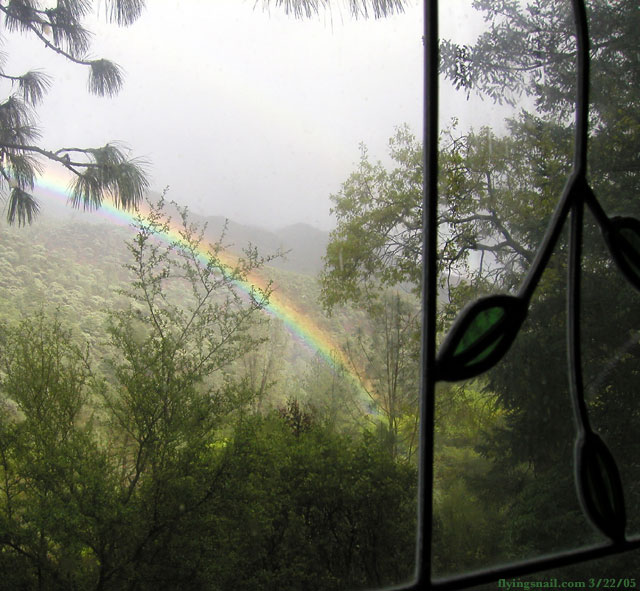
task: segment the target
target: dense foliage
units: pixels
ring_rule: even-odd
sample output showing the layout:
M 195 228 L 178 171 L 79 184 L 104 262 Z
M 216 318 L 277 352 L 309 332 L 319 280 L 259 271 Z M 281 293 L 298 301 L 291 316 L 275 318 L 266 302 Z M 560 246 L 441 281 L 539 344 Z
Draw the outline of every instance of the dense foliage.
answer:
M 442 41 L 441 72 L 461 90 L 512 105 L 525 94 L 534 105 L 506 121 L 506 132 L 488 129 L 459 130 L 455 121 L 441 133 L 439 160 L 439 258 L 441 305 L 439 319 L 443 334 L 463 305 L 486 293 L 516 293 L 530 268 L 571 169 L 575 85 L 575 35 L 570 1 L 534 0 L 525 4 L 478 0 L 473 5 L 486 17 L 486 30 L 471 46 Z M 499 562 L 540 555 L 597 540 L 579 506 L 573 480 L 574 427 L 567 380 L 566 325 L 567 237 L 563 235 L 536 291 L 525 323 L 505 360 L 478 380 L 442 387 L 438 393 L 435 507 L 436 572 L 455 572 Z M 420 289 L 422 152 L 419 144 L 404 126 L 390 140 L 391 169 L 370 160 L 365 148 L 357 169 L 332 198 L 338 223 L 328 247 L 322 279 L 324 304 L 330 309 L 346 304 L 367 305 L 391 289 Z M 638 373 L 638 295 L 618 270 L 592 217 L 586 215 L 583 258 L 583 362 L 588 406 L 592 422 L 611 448 L 622 471 L 630 532 L 637 532 L 640 471 L 638 463 L 636 380 Z M 638 84 L 634 83 L 638 70 L 638 48 L 630 29 L 640 15 L 636 1 L 588 2 L 592 65 L 589 170 L 590 183 L 608 213 L 638 216 Z M 474 427 L 452 439 L 448 426 L 463 409 L 477 417 Z M 620 557 L 610 568 L 623 575 L 631 557 Z M 473 544 L 464 534 L 464 528 L 479 527 Z
M 375 587 L 411 579 L 415 565 L 417 472 L 411 462 L 398 460 L 353 403 L 353 387 L 337 369 L 308 358 L 297 381 L 281 358 L 286 345 L 261 312 L 269 297 L 268 289 L 247 294 L 238 288 L 245 276 L 268 262 L 250 249 L 233 269 L 219 259 L 221 241 L 210 246 L 208 260 L 200 258 L 202 232 L 192 225 L 183 209 L 181 237 L 167 242 L 165 206 L 162 200 L 136 221 L 138 231 L 125 247 L 105 248 L 112 240 L 116 246 L 128 232 L 117 227 L 97 236 L 89 225 L 43 266 L 36 259 L 46 246 L 47 227 L 33 228 L 24 239 L 16 229 L 14 242 L 2 241 L 2 254 L 13 271 L 2 286 L 0 349 L 1 434 L 0 439 L 0 564 L 2 589 L 341 589 Z M 110 276 L 110 286 L 98 281 L 78 282 L 84 272 Z

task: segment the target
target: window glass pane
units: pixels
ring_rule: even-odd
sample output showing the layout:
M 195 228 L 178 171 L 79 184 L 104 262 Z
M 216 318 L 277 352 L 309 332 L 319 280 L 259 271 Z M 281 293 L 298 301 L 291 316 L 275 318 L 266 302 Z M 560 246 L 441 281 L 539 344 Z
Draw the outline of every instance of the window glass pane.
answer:
M 510 350 L 499 365 L 477 379 L 440 385 L 437 393 L 435 487 L 434 575 L 443 576 L 531 558 L 598 541 L 599 537 L 584 519 L 576 496 L 573 472 L 573 454 L 575 427 L 567 383 L 565 302 L 567 289 L 563 286 L 566 269 L 563 253 L 555 253 L 541 282 L 546 291 L 533 299 L 528 317 Z
M 632 434 L 639 425 L 634 383 L 638 374 L 637 333 L 638 320 L 635 315 L 638 304 L 638 291 L 628 283 L 615 265 L 611 263 L 610 255 L 599 233 L 591 232 L 584 254 L 597 263 L 584 271 L 584 305 L 582 315 L 584 328 L 585 394 L 588 401 L 594 427 L 606 441 L 617 462 L 624 488 L 627 517 L 627 530 L 629 534 L 637 534 L 639 530 L 638 499 L 638 466 L 634 459 L 637 443 Z M 593 228 L 595 224 L 592 219 L 586 218 Z
M 149 589 L 337 589 L 376 588 L 407 582 L 414 576 L 417 528 L 420 241 L 421 237 L 422 7 L 419 1 L 385 3 L 391 12 L 373 18 L 381 2 L 236 2 L 151 2 L 127 28 L 108 22 L 112 5 L 135 6 L 136 2 L 43 1 L 2 3 L 0 9 L 12 24 L 4 26 L 0 110 L 0 191 L 6 205 L 14 188 L 30 188 L 26 172 L 33 156 L 43 160 L 33 191 L 42 209 L 31 225 L 0 223 L 0 565 L 6 588 Z M 22 107 L 28 98 L 13 77 L 37 67 L 52 75 L 41 101 L 32 104 L 42 135 L 33 133 Z M 150 204 L 141 204 L 142 220 L 117 202 L 139 179 L 129 157 L 147 160 Z M 105 57 L 122 66 L 123 86 L 115 93 L 118 70 L 102 62 L 78 63 Z M 76 194 L 76 210 L 66 203 L 74 179 L 89 191 Z M 105 97 L 87 93 L 88 68 L 93 68 L 93 88 L 106 85 Z M 94 212 L 103 187 L 118 193 Z M 76 18 L 96 35 L 88 49 Z M 286 14 L 286 7 L 310 7 L 310 15 Z
M 467 329 L 464 340 L 444 340 L 443 352 L 460 360 L 442 370 L 450 384 L 440 384 L 437 396 L 434 521 L 434 569 L 437 577 L 607 541 L 584 517 L 574 482 L 574 445 L 578 428 L 571 402 L 567 346 L 568 220 L 542 273 L 537 277 L 535 258 L 571 170 L 575 113 L 575 25 L 569 0 L 519 3 L 472 2 L 447 3 L 441 7 L 442 66 L 441 95 L 440 247 L 443 252 L 440 286 L 443 336 L 466 304 L 480 297 L 501 293 L 510 295 L 497 307 L 485 309 Z M 638 70 L 638 53 L 627 27 L 638 18 L 634 2 L 587 2 L 592 50 L 589 181 L 598 202 L 590 202 L 598 218 L 587 212 L 583 224 L 581 339 L 586 407 L 589 421 L 616 458 L 626 499 L 628 535 L 637 532 L 635 438 L 637 411 L 632 393 L 637 360 L 635 265 L 635 222 L 618 220 L 603 237 L 602 227 L 609 227 L 606 215 L 633 216 L 637 181 L 637 86 L 629 83 Z M 493 356 L 511 336 L 506 327 L 524 301 L 529 311 L 507 354 L 493 368 L 472 380 L 456 381 Z M 622 556 L 601 562 L 609 576 L 624 577 L 630 558 Z M 625 234 L 629 251 L 617 252 L 626 280 L 610 251 L 616 232 Z M 596 573 L 596 563 L 562 569 L 565 579 L 583 571 Z M 489 337 L 492 326 L 499 327 L 500 338 Z M 474 342 L 482 345 L 472 356 Z
M 640 518 L 638 501 L 640 474 L 636 460 L 638 442 L 631 434 L 637 431 L 639 416 L 635 382 L 640 361 L 638 346 L 638 290 L 627 280 L 614 260 L 592 217 L 587 219 L 588 231 L 585 237 L 585 257 L 591 264 L 585 265 L 584 286 L 585 299 L 583 312 L 585 369 L 585 388 L 595 427 L 606 441 L 618 464 L 624 488 L 628 535 L 640 532 Z M 589 177 L 595 193 L 610 217 L 638 218 L 640 214 L 638 200 L 630 195 L 637 195 L 639 186 L 638 153 L 640 134 L 638 77 L 640 62 L 636 30 L 630 28 L 639 23 L 637 7 L 630 3 L 587 2 L 587 11 L 592 39 L 591 86 Z

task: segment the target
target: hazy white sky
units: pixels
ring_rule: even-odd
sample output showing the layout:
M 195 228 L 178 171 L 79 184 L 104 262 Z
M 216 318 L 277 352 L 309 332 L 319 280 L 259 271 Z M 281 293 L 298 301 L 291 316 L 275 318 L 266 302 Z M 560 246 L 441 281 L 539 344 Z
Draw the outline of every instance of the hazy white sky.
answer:
M 55 77 L 54 85 L 39 111 L 45 147 L 96 146 L 119 139 L 149 161 L 154 190 L 170 186 L 170 197 L 206 215 L 223 215 L 240 222 L 275 228 L 300 221 L 328 230 L 331 226 L 329 194 L 336 192 L 357 163 L 359 142 L 364 142 L 375 159 L 386 157 L 387 141 L 396 126 L 407 122 L 418 136 L 422 126 L 422 2 L 413 0 L 404 14 L 380 20 L 354 20 L 340 6 L 311 20 L 297 20 L 274 8 L 267 12 L 253 0 L 152 0 L 137 23 L 125 29 L 106 24 L 99 18 L 89 26 L 96 33 L 91 55 L 115 60 L 126 72 L 125 88 L 114 98 L 95 98 L 86 92 L 87 71 L 45 50 L 41 43 L 10 39 L 4 46 L 8 56 L 7 73 L 40 67 Z M 443 1 L 443 36 L 468 38 L 478 27 L 467 0 Z M 455 114 L 464 121 L 468 108 L 463 99 L 444 89 L 443 119 Z

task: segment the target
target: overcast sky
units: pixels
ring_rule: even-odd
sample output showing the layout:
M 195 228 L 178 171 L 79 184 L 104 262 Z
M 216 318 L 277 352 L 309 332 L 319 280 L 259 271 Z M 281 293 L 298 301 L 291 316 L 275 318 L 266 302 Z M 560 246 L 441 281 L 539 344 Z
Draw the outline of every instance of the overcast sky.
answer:
M 329 197 L 351 173 L 359 157 L 358 143 L 365 142 L 374 158 L 385 158 L 388 140 L 397 125 L 406 123 L 420 136 L 422 116 L 422 6 L 419 0 L 410 2 L 404 14 L 378 20 L 353 20 L 341 4 L 311 20 L 295 20 L 274 7 L 268 12 L 252 0 L 152 0 L 137 23 L 125 29 L 106 24 L 100 16 L 89 24 L 95 35 L 91 57 L 105 57 L 119 63 L 127 74 L 123 90 L 114 98 L 95 98 L 86 91 L 87 71 L 45 50 L 39 41 L 8 40 L 3 50 L 8 54 L 7 72 L 40 67 L 55 77 L 54 85 L 39 111 L 43 135 L 42 144 L 49 148 L 98 146 L 116 139 L 130 146 L 133 154 L 149 160 L 153 190 L 170 186 L 170 197 L 202 214 L 226 216 L 236 221 L 273 228 L 303 221 L 326 230 L 332 227 Z M 470 39 L 478 32 L 478 21 L 469 8 L 470 0 L 446 0 L 442 35 Z M 464 122 L 469 109 L 463 98 L 444 88 L 443 119 L 457 114 Z

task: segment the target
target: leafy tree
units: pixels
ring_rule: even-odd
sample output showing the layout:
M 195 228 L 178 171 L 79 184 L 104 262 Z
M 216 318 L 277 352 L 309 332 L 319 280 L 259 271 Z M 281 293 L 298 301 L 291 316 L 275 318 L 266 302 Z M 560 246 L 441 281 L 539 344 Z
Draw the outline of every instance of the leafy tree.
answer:
M 173 588 L 191 583 L 200 569 L 200 562 L 210 549 L 211 536 L 201 530 L 220 509 L 222 484 L 227 462 L 225 439 L 236 415 L 242 417 L 254 401 L 256 394 L 224 371 L 263 340 L 254 332 L 259 323 L 257 312 L 268 302 L 269 289 L 243 293 L 239 286 L 250 272 L 265 262 L 253 248 L 231 268 L 219 260 L 224 237 L 209 247 L 209 254 L 203 258 L 201 244 L 205 230 L 189 224 L 186 209 L 177 209 L 182 223 L 178 238 L 167 242 L 169 223 L 163 198 L 158 204 L 149 204 L 149 214 L 137 218 L 137 235 L 128 245 L 132 262 L 127 266 L 132 275 L 131 288 L 125 292 L 131 303 L 125 308 L 112 313 L 108 327 L 113 351 L 106 366 L 108 381 L 104 389 L 106 430 L 114 463 L 118 467 L 119 501 L 123 512 L 130 516 L 131 522 L 114 528 L 118 533 L 100 558 L 113 588 L 134 582 L 142 589 Z M 193 541 L 201 539 L 204 547 L 195 547 Z
M 499 138 L 488 128 L 461 134 L 455 125 L 443 131 L 441 139 L 439 225 L 440 249 L 439 266 L 443 300 L 440 321 L 443 328 L 469 298 L 493 289 L 515 290 L 534 257 L 535 252 L 564 181 L 563 175 L 569 167 L 569 133 L 562 127 L 525 114 L 509 124 L 510 134 Z M 372 164 L 364 149 L 358 168 L 332 198 L 338 225 L 332 233 L 321 278 L 323 303 L 330 309 L 337 305 L 351 302 L 366 309 L 379 338 L 385 334 L 385 290 L 402 286 L 419 293 L 421 287 L 422 189 L 422 148 L 405 125 L 390 140 L 390 155 L 396 167 L 388 171 L 381 163 Z M 374 371 L 391 367 L 383 361 L 396 358 L 413 359 L 413 367 L 406 372 L 407 393 L 417 390 L 417 326 L 413 326 L 414 336 L 394 345 L 390 342 L 376 349 L 380 359 L 366 365 Z M 360 351 L 372 356 L 374 349 L 361 347 Z
M 416 286 L 419 282 L 421 259 L 420 253 L 422 175 L 421 149 L 406 126 L 399 129 L 390 140 L 390 156 L 399 165 L 392 171 L 387 171 L 381 163 L 371 164 L 366 148 L 361 145 L 361 158 L 357 169 L 343 184 L 339 193 L 331 196 L 334 205 L 331 210 L 338 220 L 337 228 L 332 231 L 325 258 L 325 269 L 321 275 L 322 302 L 330 311 L 335 305 L 348 302 L 362 303 L 375 298 L 379 285 L 390 286 L 405 282 Z
M 337 432 L 357 434 L 362 426 L 362 396 L 361 385 L 353 380 L 347 368 L 336 359 L 331 363 L 327 363 L 326 359 L 318 355 L 310 361 L 303 376 L 299 381 L 300 398 L 313 406 L 316 420 L 324 426 Z
M 456 573 L 466 570 L 483 568 L 489 563 L 500 559 L 504 560 L 505 555 L 513 551 L 511 541 L 504 535 L 508 528 L 508 522 L 505 516 L 503 496 L 487 485 L 487 475 L 493 468 L 492 461 L 483 454 L 480 445 L 486 437 L 485 433 L 494 433 L 500 428 L 503 418 L 503 411 L 494 405 L 492 397 L 482 391 L 466 384 L 445 385 L 439 383 L 436 393 L 434 498 L 434 525 L 433 532 L 434 568 L 439 574 Z M 511 492 L 509 480 L 505 478 L 504 486 Z
M 560 0 L 531 0 L 523 7 L 508 1 L 475 0 L 474 8 L 483 13 L 487 23 L 487 31 L 481 34 L 472 46 L 453 43 L 445 40 L 441 45 L 442 73 L 458 87 L 468 93 L 475 92 L 499 102 L 515 104 L 522 95 L 535 97 L 537 109 L 543 113 L 572 119 L 575 94 L 575 29 L 571 4 Z M 635 104 L 638 75 L 635 66 L 637 58 L 631 39 L 640 19 L 635 3 L 625 0 L 596 0 L 588 4 L 591 68 L 594 75 L 591 102 L 596 122 L 608 121 L 612 98 L 614 105 L 620 98 Z M 621 79 L 618 73 L 626 73 Z
M 442 132 L 440 153 L 439 260 L 440 281 L 443 285 L 456 286 L 461 276 L 472 277 L 477 285 L 514 288 L 530 264 L 569 167 L 570 134 L 564 127 L 524 114 L 508 123 L 510 134 L 500 137 L 487 128 L 465 134 L 458 132 L 455 123 Z M 332 197 L 338 225 L 331 235 L 321 279 L 323 303 L 329 308 L 349 301 L 359 303 L 376 298 L 383 288 L 406 284 L 419 293 L 421 278 L 422 188 L 422 147 L 405 125 L 390 140 L 390 155 L 397 167 L 389 171 L 379 162 L 372 165 L 364 149 L 358 168 Z
M 232 535 L 230 544 L 238 561 L 233 578 L 226 585 L 241 589 L 346 589 L 379 587 L 408 580 L 413 573 L 415 540 L 416 494 L 416 473 L 414 467 L 396 464 L 374 436 L 365 432 L 357 436 L 336 433 L 330 426 L 315 421 L 312 413 L 294 400 L 290 400 L 288 406 L 271 415 L 250 417 L 237 433 L 232 449 L 243 459 L 235 464 L 237 471 L 232 490 L 236 500 L 226 513 Z M 210 568 L 217 572 L 223 565 L 213 562 Z
M 102 521 L 111 506 L 110 492 L 114 484 L 107 458 L 93 436 L 93 422 L 87 415 L 86 406 L 92 387 L 86 354 L 72 342 L 70 333 L 62 328 L 58 320 L 49 321 L 41 314 L 10 331 L 3 327 L 1 359 L 3 363 L 0 386 L 3 395 L 2 424 L 0 439 L 1 484 L 0 489 L 0 563 L 5 576 L 1 584 L 3 588 L 90 588 Z
M 559 0 L 533 0 L 522 9 L 516 2 L 477 0 L 474 5 L 487 19 L 487 29 L 472 46 L 443 41 L 441 48 L 442 61 L 441 72 L 458 88 L 512 104 L 523 94 L 535 99 L 536 109 L 546 121 L 557 121 L 570 125 L 573 119 L 575 92 L 575 28 L 570 3 Z M 630 0 L 597 0 L 587 3 L 590 40 L 591 83 L 590 100 L 590 174 L 594 188 L 604 203 L 622 209 L 633 209 L 634 205 L 631 195 L 638 194 L 637 150 L 640 134 L 638 57 L 634 38 L 640 19 L 637 3 Z
M 442 42 L 442 73 L 459 87 L 499 100 L 515 101 L 524 92 L 536 98 L 539 115 L 524 112 L 508 122 L 508 133 L 500 137 L 488 129 L 460 134 L 455 124 L 442 131 L 440 158 L 440 272 L 446 274 L 470 276 L 509 289 L 515 287 L 530 263 L 569 170 L 572 147 L 572 126 L 566 115 L 573 112 L 575 86 L 573 24 L 568 3 L 557 0 L 534 0 L 523 8 L 516 3 L 478 0 L 474 6 L 485 13 L 489 26 L 472 47 Z M 330 238 L 322 280 L 324 302 L 328 307 L 344 301 L 356 301 L 379 288 L 404 282 L 419 285 L 420 256 L 422 157 L 420 146 L 405 125 L 390 139 L 390 155 L 396 166 L 388 172 L 380 163 L 371 163 L 363 147 L 359 167 L 332 198 L 338 226 Z M 591 174 L 596 192 L 601 199 L 631 213 L 634 205 L 627 197 L 638 192 L 635 155 L 638 141 L 637 88 L 628 77 L 637 74 L 637 53 L 626 32 L 639 17 L 634 1 L 590 2 L 593 71 L 592 96 Z
M 32 70 L 20 75 L 8 72 L 0 66 L 0 77 L 11 83 L 11 91 L 0 104 L 0 192 L 7 196 L 7 218 L 10 223 L 31 223 L 39 210 L 38 202 L 31 193 L 35 185 L 37 174 L 42 171 L 42 157 L 63 166 L 73 174 L 70 199 L 75 207 L 98 208 L 106 196 L 110 197 L 118 207 L 130 208 L 140 201 L 148 186 L 144 162 L 136 158 L 130 158 L 127 149 L 114 142 L 99 148 L 85 148 L 65 147 L 54 149 L 45 148 L 37 142 L 40 134 L 34 109 L 44 97 L 52 81 L 51 76 L 39 70 Z M 117 94 L 123 83 L 122 69 L 116 64 L 106 59 L 91 59 L 87 57 L 92 33 L 83 26 L 83 20 L 93 8 L 94 2 L 82 0 L 61 0 L 53 6 L 40 0 L 12 0 L 0 6 L 7 32 L 16 32 L 39 40 L 49 49 L 74 63 L 89 68 L 88 91 L 101 96 Z M 122 26 L 130 25 L 140 16 L 145 0 L 109 0 L 105 12 L 108 20 Z
M 26 321 L 16 329 L 2 332 L 0 356 L 4 364 L 1 387 L 5 406 L 1 446 L 3 477 L 2 519 L 0 537 L 6 567 L 24 563 L 24 577 L 15 584 L 57 588 L 121 588 L 136 581 L 151 585 L 163 571 L 155 559 L 174 543 L 173 526 L 201 506 L 213 504 L 222 454 L 215 445 L 233 413 L 241 413 L 254 396 L 239 384 L 214 376 L 260 341 L 250 334 L 255 314 L 267 301 L 269 291 L 254 291 L 245 297 L 236 285 L 263 260 L 252 250 L 232 268 L 219 261 L 220 243 L 211 246 L 209 257 L 202 261 L 200 246 L 204 229 L 199 232 L 187 222 L 187 211 L 181 210 L 182 230 L 178 239 L 165 243 L 157 241 L 169 229 L 162 199 L 146 217 L 138 216 L 137 237 L 129 244 L 131 288 L 125 291 L 130 305 L 112 312 L 109 329 L 111 343 L 104 364 L 98 363 L 73 344 L 71 336 L 56 323 Z M 185 578 L 193 564 L 187 563 L 182 570 L 172 570 L 172 577 Z
M 360 327 L 354 336 L 347 341 L 347 353 L 360 380 L 361 385 L 371 399 L 374 412 L 378 413 L 377 426 L 392 458 L 416 459 L 415 453 L 418 446 L 418 429 L 419 337 L 419 312 L 415 305 L 396 293 L 383 295 L 370 309 L 367 328 Z
M 282 385 L 285 359 L 288 345 L 285 330 L 282 323 L 270 318 L 264 326 L 262 342 L 259 346 L 247 351 L 239 360 L 237 370 L 240 376 L 244 379 L 249 390 L 256 393 L 256 401 L 259 409 L 276 387 Z M 253 335 L 256 336 L 257 330 L 253 329 Z
M 150 213 L 137 218 L 138 233 L 129 246 L 133 262 L 126 267 L 133 273 L 132 289 L 125 292 L 131 304 L 123 310 L 112 312 L 109 327 L 112 345 L 119 354 L 110 362 L 109 370 L 117 386 L 106 394 L 107 405 L 116 423 L 114 427 L 125 436 L 123 452 L 131 471 L 127 475 L 131 494 L 146 471 L 165 470 L 154 458 L 162 457 L 171 462 L 179 448 L 193 454 L 211 439 L 221 417 L 247 403 L 242 397 L 242 389 L 234 388 L 224 377 L 223 370 L 262 341 L 254 332 L 257 321 L 256 314 L 268 302 L 269 290 L 254 289 L 247 295 L 242 294 L 238 286 L 250 272 L 264 263 L 253 249 L 232 268 L 219 261 L 223 237 L 211 249 L 205 261 L 201 261 L 200 246 L 204 232 L 189 224 L 186 210 L 180 210 L 182 225 L 179 238 L 167 244 L 158 241 L 169 229 L 169 221 L 164 212 L 164 200 L 150 205 Z
M 538 114 L 523 112 L 507 122 L 507 133 L 501 136 L 488 129 L 459 133 L 455 125 L 443 131 L 440 144 L 439 261 L 441 283 L 450 288 L 439 317 L 444 329 L 462 304 L 489 291 L 516 291 L 530 266 L 567 177 L 571 163 L 575 44 L 569 4 L 552 0 L 534 0 L 524 7 L 514 2 L 475 2 L 488 18 L 488 29 L 472 47 L 443 42 L 442 72 L 462 89 L 513 103 L 523 92 L 535 98 Z M 473 445 L 494 464 L 483 482 L 478 481 L 472 491 L 493 490 L 495 502 L 503 491 L 509 537 L 524 554 L 505 553 L 503 559 L 547 552 L 591 537 L 576 503 L 571 467 L 574 433 L 566 381 L 565 323 L 566 241 L 562 236 L 529 310 L 528 319 L 506 358 L 479 382 L 466 385 L 487 392 L 504 413 L 499 426 Z M 420 202 L 420 148 L 410 135 L 402 140 L 408 151 L 399 158 L 398 133 L 391 143 L 396 168 L 389 171 L 364 159 L 333 200 L 338 224 L 328 248 L 323 283 L 325 301 L 330 305 L 347 301 L 365 301 L 369 294 L 408 280 L 418 288 L 421 258 L 408 256 L 419 238 Z M 616 454 L 626 482 L 634 483 L 640 475 L 635 460 L 638 443 L 628 437 L 638 419 L 634 397 L 639 359 L 636 352 L 638 319 L 637 293 L 624 285 L 592 217 L 586 216 L 583 259 L 584 309 L 583 363 L 592 419 Z M 590 174 L 595 193 L 608 210 L 639 216 L 638 203 L 628 197 L 637 194 L 638 85 L 631 83 L 638 70 L 638 53 L 626 29 L 638 20 L 637 2 L 590 2 L 590 22 L 593 35 Z M 628 508 L 637 506 L 637 486 L 631 484 L 626 488 Z M 415 181 L 403 185 L 408 170 L 415 170 Z M 563 506 L 558 518 L 549 516 L 550 507 Z

